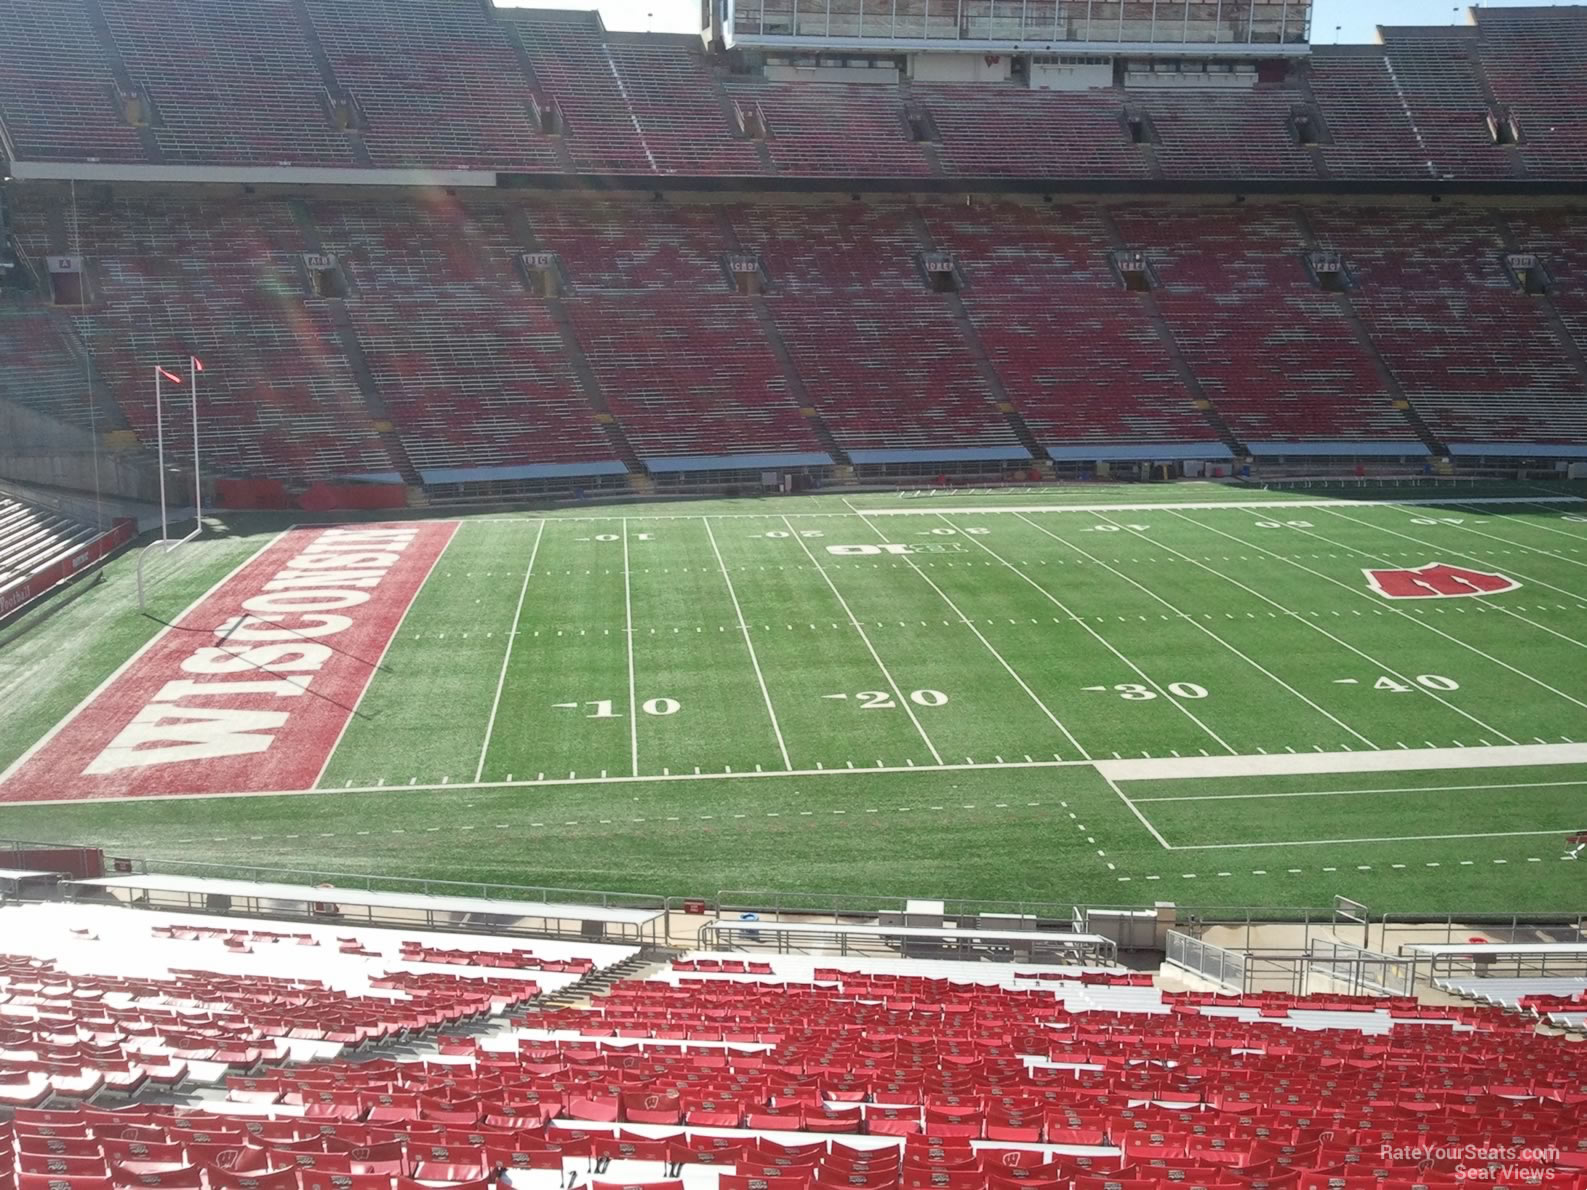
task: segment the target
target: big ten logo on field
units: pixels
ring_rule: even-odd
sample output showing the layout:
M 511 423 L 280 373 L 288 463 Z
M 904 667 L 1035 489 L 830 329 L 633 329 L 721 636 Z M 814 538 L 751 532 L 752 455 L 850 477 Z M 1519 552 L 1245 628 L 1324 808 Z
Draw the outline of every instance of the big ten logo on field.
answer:
M 840 557 L 866 557 L 956 553 L 967 552 L 962 542 L 928 542 L 924 543 L 892 543 L 849 545 L 830 545 L 826 547 L 828 553 Z
M 1385 597 L 1395 599 L 1461 597 L 1497 594 L 1515 590 L 1522 586 L 1520 582 L 1505 575 L 1434 562 L 1412 569 L 1367 569 L 1363 571 L 1372 590 Z

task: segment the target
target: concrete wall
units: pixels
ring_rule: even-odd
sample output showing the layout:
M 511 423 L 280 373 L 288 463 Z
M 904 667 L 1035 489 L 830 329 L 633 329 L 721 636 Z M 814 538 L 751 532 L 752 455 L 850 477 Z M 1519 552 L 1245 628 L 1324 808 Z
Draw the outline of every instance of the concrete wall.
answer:
M 149 503 L 158 502 L 158 479 L 153 463 L 138 456 L 110 452 L 101 445 L 96 453 L 91 432 L 0 399 L 0 478 L 25 484 L 90 493 L 97 488 L 104 496 Z M 183 483 L 179 476 L 168 476 L 168 498 L 172 504 L 190 502 L 190 483 Z

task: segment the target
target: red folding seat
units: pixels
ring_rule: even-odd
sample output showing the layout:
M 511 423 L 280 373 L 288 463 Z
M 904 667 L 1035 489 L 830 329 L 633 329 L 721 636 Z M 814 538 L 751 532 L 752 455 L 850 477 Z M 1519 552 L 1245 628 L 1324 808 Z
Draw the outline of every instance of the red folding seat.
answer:
M 298 1176 L 301 1190 L 392 1190 L 392 1175 L 382 1174 L 338 1173 L 324 1170 L 306 1169 L 299 1171 Z
M 869 1172 L 858 1169 L 844 1169 L 822 1165 L 815 1168 L 814 1179 L 817 1184 L 833 1186 L 846 1186 L 860 1190 L 892 1190 L 899 1185 L 899 1170 L 890 1168 Z
M 721 1174 L 718 1179 L 719 1190 L 808 1190 L 812 1183 L 809 1178 L 801 1176 L 763 1176 L 735 1174 Z
M 88 1142 L 95 1145 L 94 1155 L 66 1155 L 30 1152 L 23 1148 L 16 1156 L 16 1167 L 20 1172 L 67 1177 L 107 1177 L 109 1172 L 105 1159 L 97 1150 L 97 1142 Z
M 905 1168 L 901 1175 L 901 1183 L 905 1190 L 985 1190 L 988 1184 L 988 1174 L 982 1169 L 957 1169 L 947 1168 L 921 1169 Z
M 19 1153 L 66 1157 L 97 1157 L 101 1154 L 100 1142 L 92 1137 L 64 1136 L 49 1135 L 45 1136 L 19 1131 L 16 1137 L 16 1145 Z
M 632 1160 L 665 1162 L 668 1158 L 668 1141 L 625 1137 L 591 1137 L 590 1156 L 597 1160 Z
M 682 1122 L 682 1100 L 676 1092 L 664 1093 L 653 1091 L 627 1092 L 621 1098 L 624 1118 L 631 1122 L 648 1124 L 675 1125 Z
M 113 1181 L 108 1177 L 62 1176 L 55 1175 L 23 1172 L 19 1171 L 15 1176 L 16 1190 L 114 1190 Z
M 156 1162 L 133 1162 L 111 1165 L 111 1177 L 117 1187 L 163 1187 L 169 1190 L 202 1190 L 202 1170 L 191 1166 L 172 1166 Z
M 490 1169 L 485 1148 L 478 1147 L 428 1145 L 415 1145 L 408 1149 L 409 1170 L 407 1176 L 422 1181 L 461 1182 L 485 1177 Z

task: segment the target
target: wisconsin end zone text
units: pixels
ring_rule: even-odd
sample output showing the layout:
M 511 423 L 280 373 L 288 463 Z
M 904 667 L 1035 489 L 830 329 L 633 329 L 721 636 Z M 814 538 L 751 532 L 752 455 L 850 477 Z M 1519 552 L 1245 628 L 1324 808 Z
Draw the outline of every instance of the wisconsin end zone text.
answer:
M 0 801 L 33 801 L 303 789 L 313 786 L 414 597 L 457 528 L 455 521 L 296 529 L 279 538 L 164 631 L 0 780 Z

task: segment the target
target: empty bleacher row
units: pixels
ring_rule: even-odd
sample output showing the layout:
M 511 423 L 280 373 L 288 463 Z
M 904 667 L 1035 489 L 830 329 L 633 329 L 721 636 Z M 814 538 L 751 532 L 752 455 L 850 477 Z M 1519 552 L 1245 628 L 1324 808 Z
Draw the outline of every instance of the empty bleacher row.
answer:
M 1587 9 L 1478 10 L 1475 25 L 1452 29 L 1389 28 L 1379 46 L 1316 46 L 1310 58 L 1258 72 L 1246 90 L 1105 86 L 1086 91 L 1034 91 L 1018 84 L 779 82 L 732 71 L 686 38 L 607 33 L 593 14 L 482 6 L 463 0 L 251 0 L 218 8 L 204 0 L 170 0 L 152 8 L 125 0 L 0 0 L 8 51 L 0 61 L 0 123 L 18 161 L 112 164 L 471 170 L 684 176 L 1137 178 L 1307 180 L 1338 178 L 1569 179 L 1587 176 L 1587 129 L 1579 64 L 1587 42 Z M 1309 135 L 1297 131 L 1296 111 L 1312 113 Z
M 155 441 L 151 364 L 200 355 L 201 446 L 212 474 L 421 483 L 795 465 L 1029 461 L 1033 448 L 1056 459 L 1223 458 L 1243 448 L 1265 455 L 1412 456 L 1587 445 L 1587 224 L 1570 210 L 1299 204 L 1048 203 L 1022 200 L 697 198 L 668 200 L 467 199 L 431 193 L 410 197 L 167 201 L 141 196 L 80 205 L 76 226 L 89 300 L 49 310 L 46 290 L 0 304 L 0 338 L 19 347 L 0 367 L 12 399 L 84 423 L 82 352 L 143 445 Z M 48 195 L 26 192 L 10 206 L 17 242 L 34 261 L 73 246 L 52 229 Z M 1548 293 L 1522 293 L 1504 256 L 1517 247 L 1536 254 Z M 1346 285 L 1325 293 L 1308 262 L 1314 248 L 1339 252 Z M 1127 290 L 1119 254 L 1142 254 L 1150 293 Z M 740 292 L 730 261 L 755 267 L 757 293 Z M 944 293 L 926 267 L 946 256 L 954 284 Z
M 633 947 L 539 942 L 528 948 L 489 938 L 424 935 L 316 923 L 271 929 L 212 917 L 131 912 L 123 908 L 76 905 L 31 905 L 0 908 L 4 945 L 0 960 L 0 1109 L 91 1100 L 102 1094 L 129 1096 L 146 1087 L 166 1092 L 219 1085 L 224 1079 L 283 1063 L 324 1060 L 498 1016 L 633 955 Z
M 66 559 L 99 536 L 98 530 L 71 517 L 0 495 L 0 595 L 26 582 L 29 578 Z

